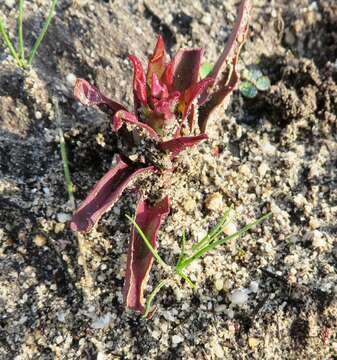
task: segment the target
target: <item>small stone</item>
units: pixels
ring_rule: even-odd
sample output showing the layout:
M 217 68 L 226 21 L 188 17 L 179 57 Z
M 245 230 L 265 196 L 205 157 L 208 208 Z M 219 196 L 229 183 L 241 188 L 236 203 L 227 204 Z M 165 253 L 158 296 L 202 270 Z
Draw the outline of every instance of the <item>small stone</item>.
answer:
M 259 344 L 260 340 L 259 342 L 259 339 L 253 337 L 249 337 L 251 338 L 248 338 L 248 344 L 250 348 L 254 350 Z
M 225 304 L 221 304 L 215 307 L 215 312 L 219 313 L 224 312 L 227 310 L 227 305 Z
M 223 232 L 227 235 L 231 235 L 237 232 L 237 228 L 235 223 L 234 222 L 230 222 L 226 224 L 222 227 Z
M 320 227 L 320 222 L 317 218 L 313 217 L 311 217 L 309 221 L 309 224 L 310 228 L 314 230 Z
M 54 227 L 54 232 L 57 234 L 63 232 L 64 228 L 65 228 L 65 224 L 61 223 L 56 223 Z
M 233 319 L 234 317 L 234 313 L 233 309 L 229 308 L 228 310 L 227 308 L 226 314 L 229 319 Z
M 172 338 L 172 344 L 175 345 L 176 345 L 184 341 L 184 338 L 178 335 L 174 335 Z
M 269 169 L 268 164 L 264 162 L 262 162 L 258 168 L 258 172 L 261 178 L 263 178 Z
M 61 311 L 56 314 L 58 321 L 63 322 L 65 322 L 66 318 L 66 313 Z
M 108 327 L 112 319 L 112 317 L 111 313 L 108 313 L 102 316 L 97 318 L 92 322 L 91 327 L 95 329 L 103 329 Z
M 187 213 L 191 213 L 196 209 L 197 205 L 196 201 L 193 198 L 189 197 L 184 203 L 183 205 L 185 210 Z
M 216 210 L 221 210 L 222 208 L 223 202 L 222 195 L 218 192 L 214 192 L 216 193 L 211 194 L 207 197 L 205 201 L 205 205 L 207 209 L 215 211 Z
M 59 345 L 60 344 L 64 341 L 63 337 L 60 335 L 61 336 L 57 336 L 55 339 L 55 343 Z
M 5 5 L 9 8 L 13 8 L 15 5 L 16 1 L 14 0 L 5 0 Z
M 326 241 L 324 238 L 322 233 L 318 230 L 313 230 L 311 234 L 312 241 L 312 245 L 314 248 L 318 248 L 318 249 L 327 247 L 326 246 Z
M 42 113 L 40 111 L 36 111 L 35 113 L 35 117 L 38 121 L 39 120 L 42 118 Z
M 224 283 L 223 279 L 217 279 L 214 284 L 217 291 L 221 291 L 224 287 Z
M 59 223 L 65 223 L 70 220 L 70 215 L 65 213 L 58 213 L 57 215 L 57 219 Z
M 251 171 L 248 165 L 244 164 L 242 165 L 241 166 L 239 170 L 240 174 L 248 178 L 252 177 L 251 176 Z
M 228 296 L 228 297 L 232 304 L 240 306 L 240 305 L 244 305 L 248 300 L 248 290 L 246 289 L 234 289 Z
M 98 352 L 96 360 L 107 360 L 108 358 L 105 353 L 104 353 L 100 351 L 101 352 Z
M 76 77 L 73 73 L 69 73 L 66 77 L 66 80 L 69 86 L 73 87 L 75 84 L 77 78 Z
M 36 246 L 37 246 L 41 247 L 46 245 L 47 241 L 46 237 L 45 236 L 41 234 L 37 234 L 34 238 L 34 240 L 33 240 Z
M 219 343 L 217 342 L 215 342 L 213 347 L 214 353 L 217 358 L 224 359 L 224 353 L 223 349 Z
M 256 281 L 251 281 L 249 288 L 252 291 L 250 292 L 257 293 L 259 289 L 259 283 Z
M 201 19 L 201 23 L 208 26 L 211 26 L 212 22 L 212 18 L 210 14 L 209 13 L 205 13 Z

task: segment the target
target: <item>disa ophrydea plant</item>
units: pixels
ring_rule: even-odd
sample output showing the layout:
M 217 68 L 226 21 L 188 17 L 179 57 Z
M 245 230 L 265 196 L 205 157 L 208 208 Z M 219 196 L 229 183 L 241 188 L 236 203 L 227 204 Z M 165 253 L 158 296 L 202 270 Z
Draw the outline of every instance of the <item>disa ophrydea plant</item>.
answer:
M 114 205 L 130 182 L 140 174 L 149 173 L 160 175 L 163 171 L 174 170 L 179 164 L 177 158 L 182 151 L 198 144 L 207 138 L 206 129 L 208 119 L 212 113 L 236 87 L 238 80 L 237 65 L 240 51 L 247 37 L 249 17 L 251 5 L 249 0 L 242 0 L 233 30 L 223 51 L 207 76 L 200 80 L 200 72 L 204 49 L 180 49 L 171 60 L 167 55 L 163 38 L 159 36 L 153 53 L 149 60 L 146 72 L 137 56 L 129 55 L 134 71 L 133 83 L 134 111 L 130 113 L 125 106 L 105 96 L 100 90 L 83 79 L 78 79 L 75 86 L 75 97 L 86 106 L 97 106 L 111 116 L 113 131 L 118 132 L 120 141 L 127 143 L 132 142 L 132 147 L 139 147 L 137 158 L 128 156 L 126 145 L 118 155 L 116 165 L 100 179 L 74 214 L 70 229 L 84 233 L 89 232 L 103 215 Z M 143 293 L 154 258 L 162 265 L 167 268 L 157 252 L 157 234 L 161 224 L 170 212 L 170 200 L 168 196 L 154 204 L 141 196 L 136 209 L 128 252 L 126 275 L 123 292 L 126 307 L 149 315 L 151 299 L 161 287 L 162 283 L 151 296 L 146 307 Z M 183 271 L 190 263 L 220 244 L 221 223 L 203 242 L 195 245 L 191 255 L 187 256 L 184 251 L 174 270 L 192 285 Z M 140 147 L 140 142 L 146 146 Z

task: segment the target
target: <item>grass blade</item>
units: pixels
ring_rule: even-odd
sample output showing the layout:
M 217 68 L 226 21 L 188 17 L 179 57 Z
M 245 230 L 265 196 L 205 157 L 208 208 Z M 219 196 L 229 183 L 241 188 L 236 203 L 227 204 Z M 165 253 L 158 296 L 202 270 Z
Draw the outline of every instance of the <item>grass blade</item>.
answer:
M 142 317 L 145 318 L 147 318 L 152 311 L 152 304 L 154 299 L 157 294 L 169 281 L 169 279 L 165 279 L 161 281 L 158 284 L 149 296 L 146 302 L 145 311 Z
M 12 43 L 5 29 L 4 23 L 0 19 L 0 33 L 2 37 L 12 56 L 20 67 L 23 67 L 23 65 Z
M 196 244 L 192 245 L 192 252 L 196 252 L 200 250 L 204 247 L 210 244 L 219 234 L 220 233 L 222 233 L 222 228 L 225 223 L 226 222 L 229 215 L 232 210 L 232 206 L 225 211 L 225 212 L 223 216 L 217 225 L 203 238 L 198 242 Z
M 247 225 L 235 233 L 226 237 L 222 239 L 220 239 L 211 243 L 207 246 L 196 252 L 188 258 L 183 261 L 180 265 L 179 270 L 181 270 L 185 268 L 191 264 L 194 261 L 201 257 L 208 252 L 223 244 L 232 240 L 237 237 L 241 236 L 249 230 L 271 217 L 272 213 L 267 213 L 257 220 Z
M 25 60 L 24 53 L 24 49 L 23 30 L 23 22 L 24 4 L 24 0 L 19 0 L 19 10 L 18 25 L 18 29 L 19 47 L 19 56 L 23 64 L 24 64 Z
M 49 11 L 48 16 L 44 24 L 40 34 L 34 45 L 28 60 L 28 65 L 31 65 L 33 61 L 37 51 L 39 47 L 45 36 L 49 26 L 52 19 L 55 14 L 55 9 L 57 1 L 58 0 L 52 0 L 51 6 Z
M 142 238 L 149 250 L 155 258 L 160 265 L 163 266 L 164 269 L 167 269 L 168 265 L 164 262 L 156 250 L 152 245 L 150 241 L 139 226 L 133 218 L 132 218 L 128 215 L 126 215 L 126 216 L 136 229 L 140 236 Z
M 56 98 L 53 98 L 53 101 L 55 109 L 55 113 L 56 121 L 58 129 L 59 141 L 60 145 L 62 162 L 63 164 L 64 176 L 66 183 L 66 187 L 68 194 L 70 205 L 74 210 L 76 206 L 75 203 L 74 193 L 74 189 L 69 168 L 69 163 L 68 159 L 66 146 L 63 131 L 61 125 L 60 113 L 58 105 L 58 102 Z

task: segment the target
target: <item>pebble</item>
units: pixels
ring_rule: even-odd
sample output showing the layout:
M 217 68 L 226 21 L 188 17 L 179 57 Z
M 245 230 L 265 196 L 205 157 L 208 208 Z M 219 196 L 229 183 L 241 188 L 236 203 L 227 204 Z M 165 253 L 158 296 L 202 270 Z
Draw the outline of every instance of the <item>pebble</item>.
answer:
M 105 353 L 101 352 L 98 352 L 96 360 L 107 360 L 108 358 Z
M 35 113 L 35 117 L 38 121 L 39 120 L 42 118 L 42 113 L 40 111 L 36 111 Z
M 231 235 L 237 232 L 237 228 L 235 223 L 234 222 L 230 222 L 226 224 L 222 227 L 223 232 L 227 235 Z
M 239 170 L 240 174 L 248 178 L 248 179 L 251 178 L 251 171 L 248 165 L 244 164 L 242 165 L 241 166 Z
M 196 201 L 193 198 L 189 197 L 184 203 L 183 205 L 185 210 L 187 213 L 191 213 L 196 209 L 197 205 Z
M 259 289 L 259 283 L 256 281 L 251 281 L 249 288 L 252 291 L 250 292 L 257 293 Z
M 9 8 L 13 8 L 15 5 L 16 1 L 14 0 L 5 0 L 5 5 Z
M 67 82 L 69 86 L 73 87 L 75 84 L 77 77 L 72 73 L 68 73 L 70 74 L 67 74 L 66 78 L 66 82 Z
M 228 296 L 228 297 L 232 304 L 240 306 L 240 305 L 244 305 L 248 300 L 248 292 L 250 292 L 246 289 L 234 289 Z
M 37 246 L 41 247 L 46 245 L 47 241 L 46 237 L 45 236 L 41 234 L 37 234 L 34 238 L 34 240 L 33 240 L 36 246 Z
M 217 291 L 221 291 L 224 287 L 224 283 L 223 279 L 217 279 L 214 284 Z
M 172 344 L 175 345 L 176 345 L 184 341 L 184 338 L 178 335 L 174 335 L 172 338 Z
M 225 304 L 221 304 L 215 307 L 215 312 L 219 313 L 224 312 L 227 310 L 227 305 Z
M 69 214 L 63 213 L 58 213 L 57 216 L 57 221 L 60 223 L 65 223 L 71 219 L 69 218 L 71 218 Z
M 318 230 L 313 230 L 311 234 L 312 241 L 312 245 L 314 248 L 318 248 L 318 249 L 327 247 L 326 246 L 326 241 L 324 238 L 322 233 Z
M 56 223 L 54 227 L 54 231 L 56 235 L 57 234 L 63 232 L 65 226 L 64 223 Z
M 205 201 L 205 206 L 207 209 L 215 211 L 216 210 L 221 210 L 223 205 L 223 201 L 222 196 L 219 192 L 216 192 L 212 194 L 208 195 Z
M 263 178 L 269 169 L 268 164 L 264 162 L 262 162 L 258 168 L 258 172 L 261 178 Z
M 108 313 L 104 315 L 93 320 L 91 327 L 95 329 L 103 329 L 108 327 L 110 323 L 112 318 L 111 313 Z
M 201 19 L 201 23 L 208 26 L 211 26 L 212 22 L 212 17 L 209 13 L 205 13 Z
M 213 347 L 214 353 L 217 358 L 223 359 L 224 357 L 224 353 L 223 349 L 219 343 L 217 342 L 215 342 Z
M 251 349 L 255 349 L 258 345 L 259 343 L 259 339 L 253 337 L 249 337 L 251 338 L 248 338 L 248 344 Z
M 320 227 L 320 222 L 317 218 L 313 217 L 311 217 L 309 221 L 309 224 L 310 228 L 314 230 Z

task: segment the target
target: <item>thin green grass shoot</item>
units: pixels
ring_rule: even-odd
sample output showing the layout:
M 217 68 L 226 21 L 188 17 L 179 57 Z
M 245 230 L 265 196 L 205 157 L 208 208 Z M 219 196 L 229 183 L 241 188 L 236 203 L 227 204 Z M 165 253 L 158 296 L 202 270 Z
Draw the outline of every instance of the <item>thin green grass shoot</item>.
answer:
M 163 266 L 166 269 L 171 268 L 168 272 L 172 276 L 162 280 L 161 280 L 146 300 L 146 309 L 143 317 L 146 318 L 152 310 L 152 304 L 155 297 L 163 286 L 166 286 L 169 282 L 173 280 L 172 275 L 177 275 L 182 278 L 194 289 L 195 285 L 183 271 L 194 262 L 209 252 L 226 243 L 238 237 L 243 235 L 254 227 L 260 224 L 271 217 L 272 213 L 269 212 L 253 222 L 248 224 L 233 234 L 227 236 L 223 236 L 223 227 L 230 218 L 230 215 L 234 208 L 231 207 L 226 210 L 223 216 L 216 226 L 203 238 L 198 242 L 191 246 L 190 255 L 187 254 L 186 249 L 186 234 L 185 230 L 183 231 L 181 245 L 181 251 L 177 262 L 175 266 L 171 266 L 165 263 L 142 230 L 133 218 L 127 215 L 126 216 L 129 220 L 132 223 L 149 250 L 153 255 L 159 264 Z
M 19 0 L 19 4 L 18 25 L 18 51 L 15 47 L 9 36 L 9 34 L 5 27 L 4 21 L 0 18 L 0 37 L 4 42 L 8 49 L 11 55 L 15 60 L 19 67 L 24 68 L 27 66 L 31 66 L 33 61 L 40 46 L 47 32 L 52 19 L 55 14 L 55 8 L 58 0 L 52 0 L 46 20 L 38 37 L 36 40 L 28 57 L 28 61 L 26 61 L 25 54 L 23 31 L 24 2 L 24 0 Z

